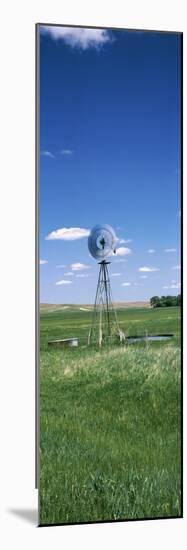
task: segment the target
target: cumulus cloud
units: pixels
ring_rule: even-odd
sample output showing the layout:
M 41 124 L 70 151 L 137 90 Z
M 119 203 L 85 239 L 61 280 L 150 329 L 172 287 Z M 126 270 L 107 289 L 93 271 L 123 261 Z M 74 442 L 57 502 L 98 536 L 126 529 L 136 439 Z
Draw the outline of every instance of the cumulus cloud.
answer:
M 180 289 L 180 285 L 181 287 L 180 283 L 171 283 L 173 284 L 163 286 L 164 289 Z
M 124 256 L 132 253 L 131 249 L 124 247 L 118 247 L 117 249 L 116 247 L 116 251 L 115 253 L 113 252 L 110 253 L 109 256 Z
M 127 244 L 132 242 L 132 239 L 126 239 L 126 240 L 122 238 L 122 239 L 119 240 L 119 243 L 122 244 Z
M 40 265 L 43 265 L 48 263 L 48 261 L 46 260 L 40 259 Z
M 144 279 L 145 279 L 149 276 L 145 275 L 141 275 L 140 277 Z
M 90 231 L 91 230 L 82 228 L 73 227 L 71 228 L 63 228 L 53 231 L 46 236 L 46 240 L 77 240 L 85 237 L 89 237 Z
M 116 277 L 121 276 L 121 273 L 112 273 L 111 275 L 112 277 Z
M 152 254 L 153 253 L 156 251 L 153 249 L 148 249 L 148 253 Z
M 55 158 L 53 154 L 49 151 L 41 151 L 41 155 L 47 157 L 51 158 Z
M 105 43 L 112 41 L 112 35 L 107 30 L 103 29 L 82 28 L 76 27 L 49 26 L 44 25 L 46 26 L 41 26 L 41 30 L 42 34 L 48 34 L 54 41 L 62 40 L 68 45 L 73 48 L 77 48 L 85 50 L 91 47 L 97 48 L 97 49 Z
M 123 282 L 121 286 L 128 287 L 126 286 L 131 286 L 131 283 L 129 282 L 124 282 L 124 284 Z
M 175 270 L 180 270 L 181 269 L 180 265 L 175 265 L 177 266 L 174 266 L 170 269 Z
M 73 276 L 74 275 L 73 272 L 69 271 L 71 272 L 68 272 L 64 273 L 64 276 Z
M 89 277 L 89 275 L 84 273 L 80 273 L 82 274 L 76 274 L 75 277 L 84 278 Z
M 73 152 L 71 149 L 63 149 L 61 152 L 62 155 L 68 156 L 72 156 Z
M 158 268 L 154 267 L 140 267 L 139 270 L 141 272 L 154 272 L 159 270 Z
M 174 248 L 167 248 L 164 250 L 166 253 L 175 252 L 176 252 L 176 249 Z
M 80 271 L 85 269 L 89 269 L 91 267 L 87 265 L 82 263 L 73 263 L 72 265 L 71 263 L 71 267 L 70 265 L 72 271 Z
M 69 280 L 61 280 L 59 281 L 58 281 L 54 284 L 59 285 L 65 285 L 70 284 L 73 282 Z

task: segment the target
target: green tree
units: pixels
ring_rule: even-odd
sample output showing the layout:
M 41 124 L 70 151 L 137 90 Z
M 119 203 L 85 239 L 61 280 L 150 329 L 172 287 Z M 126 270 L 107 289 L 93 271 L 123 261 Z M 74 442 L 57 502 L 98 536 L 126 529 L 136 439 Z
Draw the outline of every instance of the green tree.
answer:
M 165 307 L 166 305 L 166 296 L 161 296 L 160 301 L 160 307 Z
M 179 294 L 176 298 L 176 304 L 177 306 L 181 306 L 181 295 Z
M 155 308 L 158 307 L 165 307 L 180 306 L 181 304 L 181 295 L 176 296 L 172 296 L 168 295 L 169 296 L 165 296 L 157 297 L 159 296 L 154 296 L 150 298 L 150 303 L 151 307 Z
M 154 296 L 150 299 L 150 303 L 151 307 L 156 308 L 156 307 L 160 307 L 160 298 L 158 296 Z
M 176 298 L 172 296 L 169 295 L 165 297 L 165 305 L 166 307 L 170 307 L 176 305 Z

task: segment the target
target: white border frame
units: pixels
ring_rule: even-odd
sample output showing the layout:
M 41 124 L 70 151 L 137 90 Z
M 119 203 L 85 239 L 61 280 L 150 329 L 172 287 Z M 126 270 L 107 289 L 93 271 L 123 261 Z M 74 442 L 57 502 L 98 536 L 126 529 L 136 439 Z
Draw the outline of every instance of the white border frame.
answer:
M 3 424 L 1 435 L 1 476 L 1 503 L 3 518 L 1 532 L 7 548 L 17 541 L 20 549 L 39 547 L 44 543 L 46 550 L 62 542 L 70 548 L 91 548 L 107 546 L 108 548 L 128 546 L 135 548 L 142 546 L 144 550 L 167 546 L 171 549 L 179 546 L 183 550 L 186 530 L 186 519 L 163 520 L 94 525 L 57 527 L 36 529 L 33 523 L 26 521 L 27 516 L 31 518 L 37 505 L 37 493 L 34 489 L 35 475 L 34 462 L 35 403 L 34 399 L 35 383 L 34 365 L 35 361 L 35 294 L 34 273 L 35 251 L 34 241 L 35 221 L 35 32 L 34 24 L 39 22 L 157 30 L 179 31 L 184 33 L 183 39 L 184 49 L 184 69 L 187 49 L 187 33 L 185 21 L 185 2 L 178 0 L 174 7 L 169 0 L 145 1 L 131 0 L 128 5 L 122 1 L 116 0 L 114 5 L 110 6 L 108 1 L 96 0 L 92 6 L 85 0 L 69 0 L 68 4 L 57 0 L 34 1 L 30 4 L 21 0 L 14 3 L 7 1 L 3 6 L 1 33 L 1 42 L 2 61 L 1 74 L 2 109 L 1 124 L 3 137 L 2 144 L 1 166 L 2 174 L 1 181 L 1 213 L 0 217 L 3 254 L 1 271 L 3 275 L 1 284 L 3 311 L 1 308 L 1 364 L 4 386 L 1 403 Z M 184 165 L 183 176 L 185 182 L 185 166 L 187 123 L 185 98 L 187 94 L 186 78 L 186 70 L 184 70 L 183 95 L 184 99 Z M 186 514 L 186 478 L 184 470 L 184 518 Z M 184 371 L 184 402 L 186 402 L 186 384 Z M 186 193 L 184 187 L 184 214 L 186 210 Z M 25 510 L 25 522 L 21 515 L 19 509 Z M 186 296 L 184 287 L 184 312 L 185 314 Z M 184 258 L 184 282 L 186 273 L 185 256 Z M 184 455 L 186 460 L 186 443 L 184 439 Z M 184 236 L 186 233 L 186 222 L 184 217 Z M 186 347 L 184 338 L 184 353 Z

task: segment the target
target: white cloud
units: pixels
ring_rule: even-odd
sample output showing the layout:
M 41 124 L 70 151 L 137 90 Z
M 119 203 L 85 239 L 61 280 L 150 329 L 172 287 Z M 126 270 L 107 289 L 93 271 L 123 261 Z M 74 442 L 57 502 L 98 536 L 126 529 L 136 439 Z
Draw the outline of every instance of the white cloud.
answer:
M 156 251 L 153 249 L 148 249 L 148 253 L 152 254 L 153 253 Z
M 170 269 L 175 270 L 180 270 L 181 269 L 180 265 L 175 265 L 177 266 L 174 266 Z
M 55 158 L 53 154 L 49 151 L 41 151 L 41 155 L 47 157 L 51 158 Z
M 41 26 L 41 32 L 44 34 L 49 34 L 53 40 L 63 40 L 67 44 L 73 48 L 77 47 L 83 50 L 85 50 L 90 47 L 94 47 L 97 48 L 103 44 L 112 40 L 111 36 L 107 30 L 103 29 L 79 28 L 74 27 L 50 26 Z
M 64 276 L 73 276 L 74 275 L 73 272 L 69 271 L 71 272 L 68 272 L 64 273 Z
M 61 152 L 62 155 L 68 156 L 72 156 L 73 152 L 71 149 L 63 149 Z
M 123 282 L 121 286 L 128 287 L 126 286 L 131 286 L 131 283 L 127 282 L 124 282 L 124 284 Z
M 69 280 L 60 280 L 62 281 L 58 281 L 54 284 L 59 285 L 63 285 L 70 284 L 73 282 Z
M 113 252 L 110 253 L 109 256 L 124 256 L 132 253 L 131 249 L 123 247 L 118 247 L 120 248 L 116 248 L 116 252 L 115 253 Z
M 120 239 L 119 242 L 121 244 L 127 244 L 133 241 L 131 240 L 133 239 L 126 239 L 128 240 L 122 239 Z
M 168 248 L 163 251 L 167 252 L 165 253 L 176 252 L 176 249 L 174 248 Z
M 91 267 L 81 263 L 74 263 L 70 266 L 73 272 L 74 271 L 78 271 L 86 269 L 88 269 Z
M 43 265 L 49 263 L 47 262 L 49 261 L 45 260 L 40 259 L 40 265 Z
M 75 228 L 63 228 L 53 231 L 48 235 L 46 236 L 46 240 L 73 240 L 82 239 L 80 238 L 88 237 L 91 231 L 87 229 L 74 227 Z
M 159 270 L 158 268 L 154 267 L 140 267 L 139 270 L 141 272 L 154 272 Z
M 90 277 L 88 276 L 90 275 L 86 274 L 82 273 L 84 274 L 76 274 L 75 277 L 83 278 Z
M 140 277 L 144 279 L 145 279 L 149 276 L 145 275 L 141 275 Z
M 174 284 L 173 282 L 172 284 L 163 286 L 164 289 L 180 289 L 180 285 L 181 287 L 180 283 L 176 283 Z
M 112 273 L 111 275 L 112 277 L 116 277 L 121 276 L 121 273 Z

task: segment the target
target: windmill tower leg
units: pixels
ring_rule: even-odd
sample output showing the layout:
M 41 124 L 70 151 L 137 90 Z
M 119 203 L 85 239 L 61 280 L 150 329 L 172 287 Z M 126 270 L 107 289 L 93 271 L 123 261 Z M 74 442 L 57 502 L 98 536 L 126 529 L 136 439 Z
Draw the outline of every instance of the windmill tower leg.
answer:
M 121 336 L 121 332 L 118 324 L 116 312 L 112 303 L 110 283 L 109 275 L 108 270 L 108 264 L 111 262 L 102 261 L 100 264 L 100 268 L 98 281 L 95 300 L 91 327 L 88 338 L 88 344 L 94 344 L 99 345 L 100 349 L 105 343 L 110 344 L 113 336 L 118 336 L 120 342 L 122 341 Z
M 102 327 L 102 310 L 100 302 L 100 296 L 101 276 L 101 272 L 102 270 L 100 266 L 100 268 L 98 280 L 96 293 L 94 307 L 92 317 L 92 322 L 88 337 L 88 344 L 89 346 L 92 342 L 93 344 L 94 336 L 94 332 L 97 325 L 98 310 L 99 312 L 100 310 L 100 317 L 101 321 L 100 322 Z M 102 335 L 102 328 L 100 330 L 100 334 Z M 101 342 L 102 341 L 102 337 L 99 340 L 99 342 Z M 101 347 L 101 343 L 100 343 L 100 347 Z
M 103 346 L 102 345 L 102 307 L 100 307 L 100 311 L 99 322 L 99 347 Z
M 109 288 L 110 284 L 108 272 L 107 265 L 104 261 L 102 266 L 103 268 L 104 292 L 106 305 L 107 320 L 108 330 L 108 334 L 110 337 L 110 314 L 109 307 L 110 297 Z

